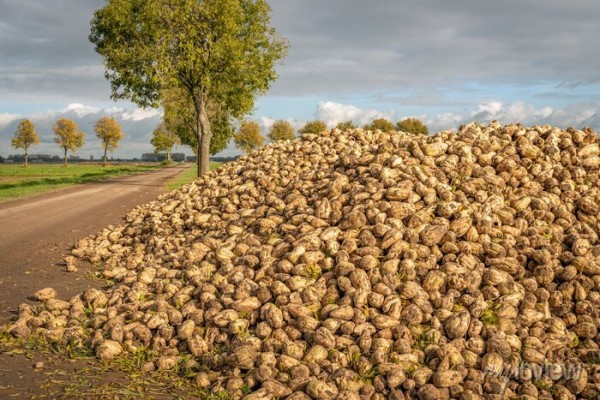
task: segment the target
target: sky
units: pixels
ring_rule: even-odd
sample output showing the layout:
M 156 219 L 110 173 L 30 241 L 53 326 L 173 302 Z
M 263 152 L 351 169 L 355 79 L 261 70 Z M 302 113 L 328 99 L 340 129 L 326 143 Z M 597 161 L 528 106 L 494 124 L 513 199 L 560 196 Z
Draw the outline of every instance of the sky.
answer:
M 308 120 L 323 119 L 331 126 L 341 121 L 352 120 L 360 126 L 379 116 L 395 121 L 408 117 L 421 118 L 433 132 L 455 128 L 467 122 L 498 120 L 502 123 L 549 124 L 564 128 L 589 126 L 600 131 L 600 54 L 598 48 L 600 33 L 600 3 L 596 0 L 521 0 L 484 1 L 480 0 L 376 0 L 270 0 L 273 26 L 291 43 L 288 57 L 277 68 L 279 77 L 266 95 L 258 99 L 252 118 L 261 123 L 265 132 L 276 119 L 290 120 L 298 129 Z M 54 142 L 51 125 L 61 117 L 73 118 L 87 135 L 85 146 L 76 154 L 84 158 L 101 155 L 100 145 L 93 133 L 93 123 L 103 115 L 113 115 L 122 125 L 126 137 L 114 157 L 136 157 L 153 150 L 149 143 L 152 131 L 161 119 L 161 110 L 141 109 L 126 101 L 112 102 L 102 62 L 88 41 L 89 23 L 94 10 L 103 6 L 104 0 L 0 0 L 0 156 L 20 153 L 9 145 L 19 120 L 27 117 L 35 123 L 42 142 L 31 149 L 30 153 L 61 154 Z M 238 154 L 232 144 L 221 155 Z M 181 147 L 175 151 L 191 152 Z

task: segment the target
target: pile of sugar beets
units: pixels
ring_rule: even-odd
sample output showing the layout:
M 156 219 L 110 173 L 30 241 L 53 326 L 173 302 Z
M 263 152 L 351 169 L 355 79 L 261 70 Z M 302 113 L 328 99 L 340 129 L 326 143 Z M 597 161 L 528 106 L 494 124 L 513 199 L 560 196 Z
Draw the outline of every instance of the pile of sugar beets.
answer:
M 303 135 L 300 140 L 271 144 L 129 213 L 123 226 L 109 228 L 76 244 L 73 255 L 100 265 L 104 276 L 116 283 L 105 290 L 90 289 L 66 301 L 57 299 L 53 288 L 37 291 L 37 305 L 23 304 L 11 334 L 20 338 L 37 333 L 53 340 L 81 341 L 103 360 L 147 347 L 156 353 L 156 359 L 144 365 L 145 370 L 175 368 L 183 359 L 197 371 L 195 384 L 214 392 L 224 390 L 230 398 L 347 399 L 598 399 L 600 395 L 598 372 L 600 336 L 600 140 L 593 130 L 563 130 L 549 126 L 506 125 L 493 122 L 486 126 L 474 123 L 428 137 L 405 133 L 355 130 Z

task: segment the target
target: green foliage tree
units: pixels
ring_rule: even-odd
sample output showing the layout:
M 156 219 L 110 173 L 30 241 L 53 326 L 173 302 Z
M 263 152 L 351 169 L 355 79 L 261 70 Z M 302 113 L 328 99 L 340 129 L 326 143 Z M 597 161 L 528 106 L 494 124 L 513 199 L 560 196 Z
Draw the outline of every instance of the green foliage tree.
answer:
M 336 130 L 337 129 L 344 131 L 354 129 L 355 129 L 358 127 L 350 120 L 346 121 L 339 122 L 336 126 Z
M 364 127 L 367 130 L 375 130 L 377 129 L 382 131 L 383 132 L 388 132 L 394 130 L 394 125 L 390 121 L 385 118 L 377 118 L 372 121 Z
M 172 160 L 172 152 L 173 146 L 180 143 L 179 137 L 172 131 L 166 128 L 164 122 L 160 122 L 153 132 L 153 135 L 151 139 L 151 143 L 154 147 L 156 153 L 163 151 L 165 151 L 167 155 L 167 161 L 169 164 Z
M 400 131 L 417 134 L 423 134 L 427 135 L 429 132 L 428 127 L 424 124 L 417 118 L 406 118 L 396 123 L 396 130 Z
M 192 102 L 188 97 L 186 92 L 172 89 L 163 92 L 163 97 L 161 101 L 163 105 L 164 113 L 163 119 L 167 128 L 175 133 L 179 138 L 181 143 L 192 148 L 197 155 L 198 149 L 198 144 L 194 111 Z M 218 153 L 226 148 L 234 134 L 234 130 L 230 114 L 216 103 L 211 101 L 207 107 L 212 134 L 209 150 L 210 156 Z
M 11 142 L 13 147 L 16 149 L 23 149 L 25 158 L 24 161 L 24 167 L 28 167 L 28 150 L 31 145 L 38 144 L 40 143 L 40 139 L 36 132 L 34 124 L 29 120 L 25 119 L 20 122 L 16 130 L 13 138 Z
M 237 133 L 235 134 L 234 139 L 236 146 L 246 153 L 246 154 L 254 150 L 263 145 L 264 141 L 264 138 L 261 133 L 261 129 L 259 124 L 253 121 L 244 121 L 241 125 Z
M 271 141 L 286 140 L 293 140 L 295 137 L 294 133 L 294 129 L 291 123 L 287 121 L 283 120 L 276 120 L 270 129 L 268 136 Z
M 69 149 L 74 153 L 77 149 L 81 148 L 84 142 L 85 133 L 80 131 L 75 121 L 67 118 L 61 118 L 54 124 L 52 129 L 55 134 L 55 143 L 59 145 L 64 151 L 64 166 L 67 166 L 67 153 Z
M 97 121 L 94 127 L 95 134 L 101 141 L 104 152 L 103 157 L 103 165 L 106 166 L 107 162 L 107 151 L 113 152 L 118 147 L 119 141 L 123 139 L 124 136 L 120 126 L 116 120 L 112 117 L 104 116 Z
M 274 69 L 276 64 L 287 52 L 287 43 L 270 24 L 270 8 L 266 0 L 107 0 L 106 5 L 94 13 L 90 40 L 105 62 L 107 79 L 111 82 L 113 99 L 126 98 L 143 107 L 159 105 L 165 90 L 184 91 L 191 104 L 195 139 L 198 144 L 198 175 L 208 172 L 210 145 L 213 135 L 210 107 L 218 106 L 217 120 L 223 121 L 228 118 L 241 118 L 252 110 L 256 97 L 266 92 L 277 76 Z
M 315 121 L 310 121 L 305 124 L 300 130 L 299 133 L 304 134 L 306 133 L 319 134 L 327 130 L 327 126 L 326 122 L 319 120 L 313 120 Z

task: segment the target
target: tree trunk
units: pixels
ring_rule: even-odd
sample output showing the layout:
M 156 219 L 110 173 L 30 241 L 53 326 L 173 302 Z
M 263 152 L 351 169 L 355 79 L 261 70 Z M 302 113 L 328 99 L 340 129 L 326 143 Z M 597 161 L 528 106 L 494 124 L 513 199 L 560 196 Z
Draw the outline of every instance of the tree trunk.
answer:
M 210 144 L 211 136 L 210 131 L 207 132 L 205 131 L 202 136 L 200 146 L 200 152 L 202 163 L 201 174 L 203 175 L 209 172 L 210 166 Z
M 107 164 L 107 146 L 104 146 L 103 164 L 104 168 Z
M 205 100 L 194 95 L 194 102 L 196 114 L 197 135 L 198 147 L 197 151 L 198 173 L 198 177 L 199 177 L 205 174 L 209 171 L 210 143 L 212 134 L 206 110 Z
M 196 148 L 197 168 L 197 177 L 199 177 L 202 175 L 201 168 L 201 153 L 200 149 L 201 147 L 199 144 Z M 197 138 L 198 142 L 200 139 Z
M 66 168 L 67 164 L 67 149 L 65 146 L 64 151 L 64 165 Z
M 202 170 L 201 168 L 202 175 L 209 172 L 210 166 L 210 144 L 212 136 L 211 128 L 210 123 L 206 110 L 206 106 L 203 100 L 201 104 L 201 108 L 200 121 L 202 128 L 202 137 L 200 143 L 200 150 L 202 161 Z
M 27 149 L 25 149 L 25 153 L 24 166 L 25 168 L 28 167 L 28 154 Z
M 167 151 L 167 163 L 170 164 L 172 160 L 172 148 L 168 148 Z
M 202 175 L 201 146 L 200 142 L 202 137 L 202 126 L 200 120 L 201 109 L 200 104 L 200 100 L 197 96 L 192 93 L 192 98 L 194 103 L 195 115 L 195 131 L 197 142 L 196 153 L 197 173 L 197 177 L 200 177 Z

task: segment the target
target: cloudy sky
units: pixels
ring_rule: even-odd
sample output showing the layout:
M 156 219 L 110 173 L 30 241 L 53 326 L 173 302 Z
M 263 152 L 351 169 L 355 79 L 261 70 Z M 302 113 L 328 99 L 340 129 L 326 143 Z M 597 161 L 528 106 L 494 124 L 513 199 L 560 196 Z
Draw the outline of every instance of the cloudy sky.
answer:
M 455 128 L 462 123 L 497 119 L 504 123 L 521 122 L 528 124 L 550 123 L 564 128 L 570 126 L 600 128 L 600 56 L 597 39 L 600 35 L 600 3 L 596 0 L 511 0 L 493 1 L 469 0 L 376 0 L 271 0 L 273 25 L 291 42 L 290 55 L 278 69 L 280 77 L 269 93 L 258 101 L 254 117 L 266 128 L 276 119 L 286 119 L 298 126 L 311 119 L 322 119 L 331 124 L 350 119 L 361 125 L 380 115 L 395 120 L 415 115 L 425 121 L 432 131 Z M 88 134 L 87 145 L 77 154 L 83 157 L 100 154 L 100 148 L 92 133 L 92 125 L 101 115 L 112 114 L 122 123 L 127 138 L 114 156 L 133 157 L 152 150 L 149 141 L 152 129 L 160 119 L 160 110 L 141 110 L 126 101 L 113 102 L 100 59 L 87 40 L 92 12 L 104 4 L 104 0 L 0 0 L 0 155 L 14 154 L 9 142 L 20 118 L 31 118 L 36 124 L 43 142 L 31 152 L 58 154 L 50 129 L 53 122 L 64 116 L 75 119 Z M 224 154 L 236 153 L 230 147 Z

